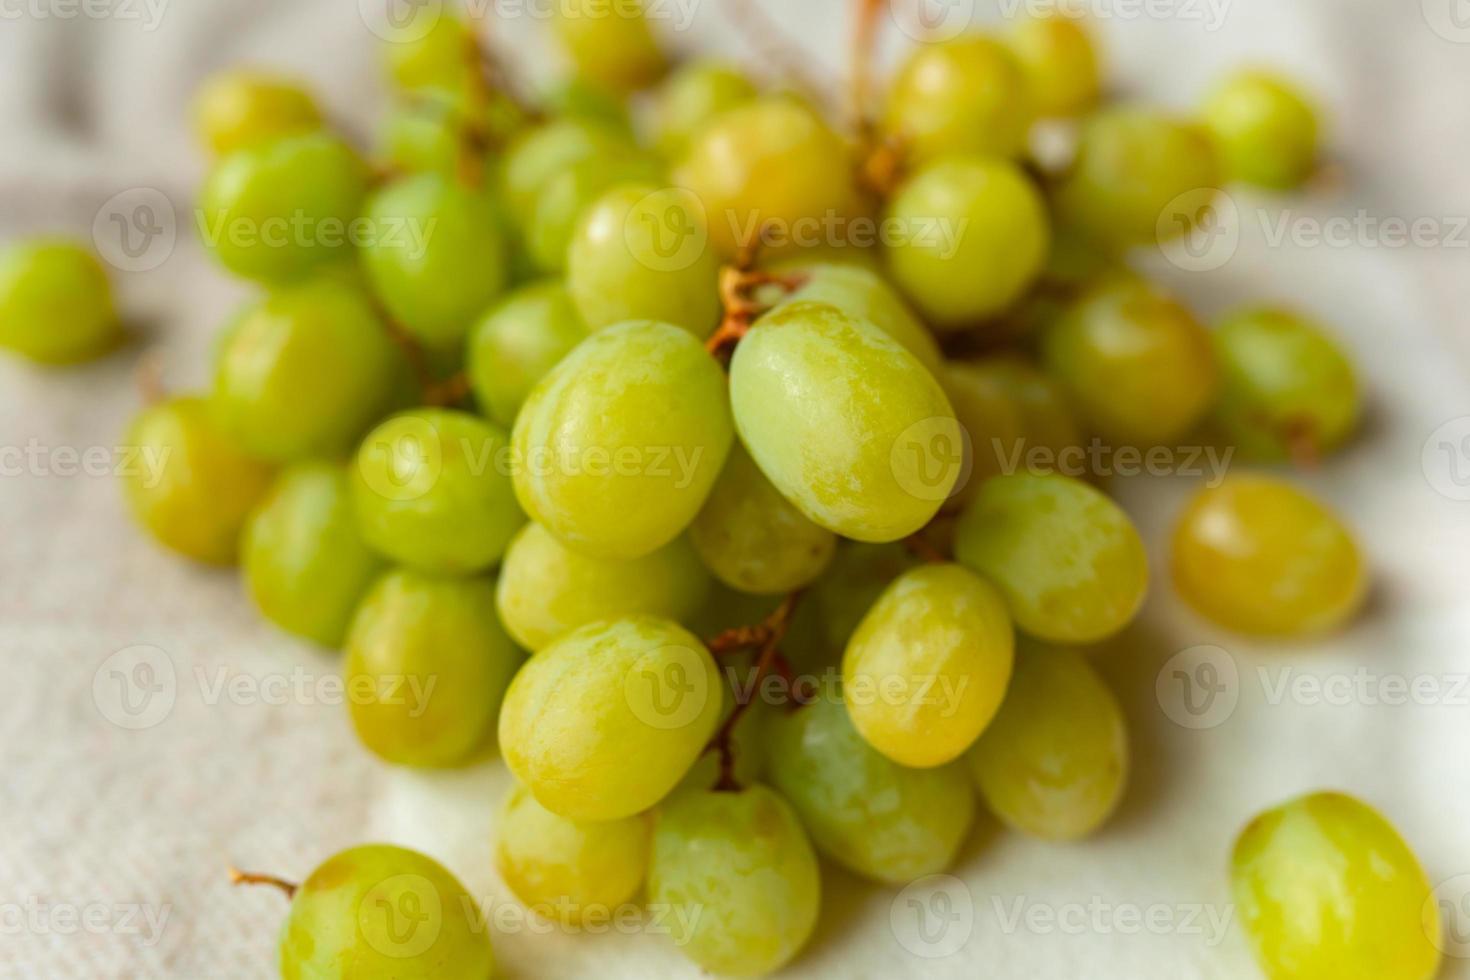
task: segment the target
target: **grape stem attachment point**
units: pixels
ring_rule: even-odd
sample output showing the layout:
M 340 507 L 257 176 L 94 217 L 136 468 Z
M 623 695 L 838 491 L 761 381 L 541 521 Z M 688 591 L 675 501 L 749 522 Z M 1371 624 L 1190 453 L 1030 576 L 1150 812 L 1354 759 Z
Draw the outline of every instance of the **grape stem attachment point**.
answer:
M 807 282 L 808 277 L 803 275 L 781 275 L 751 268 L 754 260 L 754 251 L 746 248 L 735 265 L 721 269 L 719 289 L 724 314 L 721 324 L 706 342 L 706 348 L 712 355 L 719 356 L 739 343 L 757 319 L 775 305 L 769 297 L 757 296 L 758 292 L 766 287 L 778 287 L 786 295 L 793 293 Z
M 293 898 L 299 888 L 297 884 L 275 876 L 257 873 L 245 872 L 233 866 L 228 866 L 227 870 L 231 883 L 235 885 L 268 885 L 279 889 L 286 894 L 288 898 Z

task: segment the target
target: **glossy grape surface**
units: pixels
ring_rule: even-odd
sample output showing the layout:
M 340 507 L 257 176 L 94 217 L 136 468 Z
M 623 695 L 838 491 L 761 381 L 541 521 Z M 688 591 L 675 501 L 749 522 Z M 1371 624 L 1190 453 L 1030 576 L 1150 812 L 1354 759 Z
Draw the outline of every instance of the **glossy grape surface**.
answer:
M 1090 109 L 1100 98 L 1102 85 L 1098 55 L 1087 29 L 1080 19 L 1061 15 L 1022 19 L 1010 38 L 1010 47 L 1025 74 L 1038 114 L 1045 116 L 1070 116 Z
M 567 268 L 570 250 L 587 212 L 611 189 L 622 184 L 660 182 L 665 177 L 663 164 L 651 156 L 634 154 L 609 160 L 597 159 L 579 162 L 550 178 L 540 189 L 526 231 L 527 247 L 539 270 L 561 273 Z
M 671 160 L 680 156 L 696 136 L 701 128 L 722 113 L 757 97 L 757 89 L 747 76 L 737 67 L 714 61 L 692 61 L 672 73 L 659 88 L 653 105 L 653 115 L 658 147 Z
M 1032 98 L 1023 68 L 1006 46 L 986 36 L 968 35 L 940 43 L 918 45 L 898 72 L 890 89 L 883 122 L 886 133 L 900 142 L 913 162 L 922 164 L 947 154 L 962 153 L 1006 158 L 1020 154 L 1033 118 Z
M 907 349 L 937 377 L 940 372 L 941 354 L 935 338 L 902 297 L 877 271 L 858 264 L 814 261 L 803 258 L 779 266 L 781 275 L 798 277 L 802 282 L 775 307 L 800 302 L 814 302 L 828 304 L 856 319 L 865 320 L 878 327 Z
M 1219 149 L 1225 171 L 1229 177 L 1280 191 L 1295 188 L 1310 177 L 1318 162 L 1320 126 L 1316 109 L 1290 81 L 1270 72 L 1251 70 L 1233 74 L 1210 95 L 1203 108 L 1203 118 Z
M 213 154 L 221 155 L 282 137 L 312 132 L 322 126 L 322 115 L 311 95 L 295 83 L 270 75 L 244 70 L 218 72 L 205 81 L 195 98 L 194 117 L 200 139 Z
M 658 80 L 667 67 L 667 61 L 655 37 L 642 0 L 623 0 L 615 3 L 608 0 L 564 0 L 554 6 L 553 28 L 564 49 L 582 76 L 615 90 L 628 91 L 640 89 Z
M 544 280 L 518 289 L 490 310 L 475 326 L 470 334 L 467 370 L 478 404 L 491 419 L 508 429 L 513 426 L 520 408 L 535 385 L 590 333 L 561 280 Z
M 589 161 L 613 161 L 643 155 L 627 134 L 602 122 L 586 119 L 558 119 L 527 130 L 507 148 L 500 166 L 500 185 L 507 207 L 523 229 L 530 224 L 542 189 L 561 173 Z
M 919 564 L 919 560 L 900 542 L 875 544 L 842 541 L 838 553 L 824 575 L 815 583 L 807 603 L 816 609 L 824 647 L 839 655 L 845 650 L 853 633 L 877 600 L 894 580 Z
M 107 352 L 121 339 L 122 333 L 106 271 L 96 256 L 77 243 L 61 239 L 39 239 L 14 244 L 0 251 L 0 346 L 42 364 L 67 364 L 87 360 Z

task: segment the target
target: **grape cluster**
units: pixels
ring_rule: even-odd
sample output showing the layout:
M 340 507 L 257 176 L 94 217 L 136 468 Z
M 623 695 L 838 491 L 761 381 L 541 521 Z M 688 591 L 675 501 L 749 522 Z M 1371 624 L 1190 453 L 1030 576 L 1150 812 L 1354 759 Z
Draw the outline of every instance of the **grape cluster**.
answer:
M 1145 543 L 1098 473 L 1069 473 L 1059 462 L 1091 441 L 1146 451 L 1209 438 L 1255 462 L 1314 465 L 1351 438 L 1361 408 L 1354 368 L 1325 328 L 1284 307 L 1249 307 L 1213 327 L 1127 266 L 1128 249 L 1185 233 L 1227 178 L 1292 189 L 1320 160 L 1315 112 L 1287 81 L 1255 71 L 1226 81 L 1193 122 L 1143 105 L 1103 106 L 1099 58 L 1084 24 L 1058 16 L 1024 22 L 1009 38 L 974 35 L 919 47 L 856 122 L 832 119 L 814 93 L 761 85 L 736 65 L 698 60 L 674 67 L 635 5 L 586 2 L 562 3 L 554 26 L 577 75 L 537 100 L 512 89 L 467 22 L 444 16 L 420 40 L 390 46 L 398 103 L 375 154 L 356 149 L 290 81 L 239 71 L 212 78 L 198 98 L 197 130 L 215 159 L 198 201 L 219 264 L 265 289 L 221 334 L 210 391 L 158 400 L 137 418 L 129 440 L 167 460 L 160 480 L 129 479 L 126 492 L 141 525 L 165 546 L 199 561 L 242 565 L 250 597 L 283 630 L 344 653 L 354 728 L 370 751 L 398 766 L 463 766 L 496 751 L 518 781 L 496 823 L 500 875 L 526 904 L 568 923 L 639 899 L 674 910 L 674 942 L 701 967 L 720 974 L 765 975 L 798 957 L 819 915 L 821 857 L 882 884 L 901 884 L 951 868 L 982 804 L 1010 829 L 1047 840 L 1075 841 L 1102 827 L 1126 790 L 1130 736 L 1118 701 L 1088 655 L 1136 619 L 1152 581 Z M 1438 957 L 1417 913 L 1427 888 L 1413 856 L 1381 817 L 1347 797 L 1318 795 L 1262 815 L 1235 846 L 1234 886 L 1264 970 L 1273 977 L 1424 978 Z M 1349 623 L 1366 594 L 1366 559 L 1338 516 L 1287 479 L 1260 469 L 1198 491 L 1176 525 L 1169 571 L 1181 597 L 1220 627 L 1278 638 L 1323 632 Z M 462 885 L 423 855 L 379 845 L 333 856 L 298 888 L 279 949 L 284 977 L 488 977 L 494 969 L 489 934 L 464 922 Z M 19 246 L 0 259 L 0 343 L 44 363 L 102 353 L 120 333 L 101 267 L 78 247 L 49 241 Z M 286 220 L 366 228 L 362 240 L 229 234 Z M 407 900 L 436 918 L 430 940 L 407 940 L 371 912 Z M 1075 130 L 1074 158 L 1042 163 L 1030 147 L 1038 120 Z M 873 244 L 843 237 L 865 220 L 892 233 Z M 423 704 L 401 698 L 405 679 L 428 693 Z

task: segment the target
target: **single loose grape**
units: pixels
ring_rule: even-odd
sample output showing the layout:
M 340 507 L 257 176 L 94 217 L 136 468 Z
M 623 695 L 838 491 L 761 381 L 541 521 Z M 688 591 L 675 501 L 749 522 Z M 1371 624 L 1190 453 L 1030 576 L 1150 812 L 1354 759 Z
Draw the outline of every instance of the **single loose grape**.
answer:
M 1203 118 L 1217 144 L 1228 177 L 1278 190 L 1294 189 L 1311 176 L 1318 159 L 1319 122 L 1316 110 L 1291 82 L 1270 72 L 1251 70 L 1232 75 L 1214 91 L 1203 106 Z
M 278 138 L 312 132 L 322 127 L 322 115 L 311 95 L 296 83 L 272 75 L 246 70 L 231 70 L 217 73 L 205 81 L 195 98 L 194 111 L 195 125 L 201 142 L 215 155 L 222 155 Z
M 973 462 L 965 485 L 957 488 L 956 496 L 962 500 L 970 499 L 984 480 L 1005 472 L 1014 472 L 1023 468 L 1027 445 L 1027 431 L 1021 409 L 1004 383 L 980 365 L 961 362 L 952 362 L 945 365 L 941 380 L 959 422 L 967 435 Z
M 352 223 L 359 217 L 368 188 L 368 167 L 356 152 L 339 138 L 324 132 L 280 139 L 241 149 L 220 158 L 207 176 L 199 201 L 199 228 L 206 245 L 229 271 L 244 278 L 274 283 L 300 279 L 313 270 L 350 256 Z
M 571 630 L 593 622 L 638 614 L 657 615 L 682 623 L 699 611 L 710 590 L 710 576 L 684 536 L 648 555 L 627 562 L 591 558 L 569 549 L 547 530 L 532 521 L 521 530 L 507 550 L 497 586 L 497 605 L 503 622 L 519 643 L 531 651 L 539 650 Z
M 1212 334 L 1223 377 L 1222 389 L 1212 417 L 1225 440 L 1250 458 L 1274 461 L 1292 457 L 1317 459 L 1339 447 L 1354 430 L 1362 410 L 1357 373 L 1341 348 L 1316 323 L 1287 310 L 1265 308 L 1241 311 L 1225 319 Z
M 1019 628 L 1034 637 L 1064 644 L 1094 643 L 1117 633 L 1133 619 L 1145 597 L 1149 578 L 1146 552 L 1133 522 L 1115 503 L 1089 485 L 1064 475 L 1023 473 L 996 476 L 982 484 L 959 522 L 956 543 L 957 560 L 997 583 Z
M 742 441 L 772 484 L 813 522 L 842 536 L 865 541 L 895 541 L 928 524 L 959 479 L 962 461 L 959 426 L 938 382 L 913 355 L 880 329 L 826 304 L 805 302 L 788 305 L 762 317 L 739 344 L 730 365 L 730 397 Z
M 642 0 L 565 0 L 555 6 L 553 24 L 558 40 L 583 77 L 617 91 L 631 91 L 643 88 L 658 80 L 667 68 L 667 60 L 656 39 Z
M 346 474 L 341 467 L 326 463 L 302 463 L 283 471 L 246 526 L 242 549 L 242 565 L 249 593 L 266 618 L 286 631 L 333 649 L 339 647 L 359 601 L 385 566 L 383 560 L 372 552 L 357 532 Z
M 704 750 L 722 715 L 723 681 L 710 653 L 696 637 L 670 621 L 651 617 L 632 617 L 590 624 L 565 635 L 534 655 L 518 672 L 506 696 L 499 722 L 500 748 L 509 768 L 545 808 L 573 820 L 603 821 L 632 816 L 658 803 L 678 784 Z
M 918 45 L 892 81 L 882 125 L 888 136 L 899 141 L 913 162 L 921 164 L 947 154 L 961 153 L 1012 158 L 1022 151 L 1033 117 L 1032 97 L 1021 65 L 1006 46 L 986 36 L 968 35 L 940 43 Z
M 567 266 L 568 254 L 585 214 L 611 189 L 623 184 L 657 182 L 664 180 L 664 166 L 657 158 L 646 155 L 629 155 L 625 157 L 580 161 L 547 180 L 539 191 L 526 231 L 527 247 L 538 268 L 547 272 L 562 272 Z
M 720 320 L 719 265 L 708 245 L 708 230 L 699 203 L 687 191 L 648 184 L 626 184 L 608 191 L 586 209 L 572 237 L 567 258 L 567 286 L 583 318 L 593 330 L 629 320 L 652 319 L 680 326 L 701 339 L 711 334 Z
M 516 503 L 509 470 L 508 439 L 504 430 L 464 412 L 420 409 L 394 416 L 369 433 L 359 449 L 353 473 L 354 508 L 361 534 L 373 548 L 396 561 L 423 571 L 450 574 L 469 574 L 495 565 L 525 518 Z
M 1204 489 L 1191 500 L 1174 532 L 1172 554 L 1174 582 L 1184 598 L 1202 614 L 1230 629 L 1253 634 L 1289 636 L 1326 632 L 1344 623 L 1357 612 L 1366 594 L 1367 576 L 1364 559 L 1349 529 L 1323 504 L 1283 480 L 1259 474 L 1231 476 L 1216 487 Z
M 212 408 L 222 429 L 250 453 L 265 459 L 287 461 L 314 456 L 346 456 L 366 430 L 392 407 L 406 376 L 404 360 L 360 287 L 336 278 L 322 277 L 272 294 L 246 310 L 228 329 L 217 348 Z
M 854 725 L 868 743 L 895 763 L 916 768 L 932 768 L 957 759 L 987 727 L 1000 705 L 1011 676 L 1015 634 L 1002 597 L 988 582 L 957 564 L 937 564 L 920 567 L 903 574 L 886 589 L 853 634 L 842 660 L 843 696 Z
M 692 523 L 717 478 L 734 437 L 723 373 L 697 340 L 685 330 L 665 323 L 635 320 L 594 333 L 560 362 L 532 391 L 516 421 L 513 440 L 516 494 L 527 512 L 571 548 L 594 557 L 628 560 L 646 555 L 671 542 Z
M 1037 111 L 1044 116 L 1070 116 L 1090 109 L 1100 98 L 1101 83 L 1097 53 L 1087 29 L 1078 18 L 1061 15 L 1026 18 L 1020 22 L 1010 39 L 1010 46 L 1027 78 Z
M 496 970 L 490 939 L 473 898 L 452 874 L 430 858 L 408 849 L 380 844 L 355 847 L 339 853 L 319 866 L 296 891 L 280 940 L 280 969 L 282 980 L 322 980 L 327 977 L 360 980 L 431 980 L 448 976 L 470 980 L 490 980 Z
M 847 646 L 853 633 L 889 585 L 901 575 L 919 564 L 919 560 L 901 543 L 872 544 L 856 542 L 841 542 L 836 556 L 824 575 L 814 584 L 809 602 L 819 611 L 823 646 L 840 656 Z
M 756 87 L 738 67 L 714 61 L 696 60 L 688 63 L 674 71 L 661 85 L 656 94 L 652 111 L 659 149 L 667 158 L 674 159 L 681 155 L 705 125 L 725 111 L 754 100 L 758 94 Z
M 1115 443 L 1149 447 L 1164 445 L 1187 434 L 1209 409 L 1219 388 L 1219 372 L 1209 333 L 1183 305 L 1138 279 L 1109 281 L 1085 294 L 1042 337 L 1043 361 L 1050 374 L 1061 382 L 1086 424 L 1101 437 Z
M 1431 980 L 1440 970 L 1441 915 L 1424 870 L 1408 845 L 1384 817 L 1364 803 L 1343 794 L 1323 792 L 1302 797 L 1258 815 L 1237 838 L 1231 861 L 1232 892 L 1259 966 L 1271 980 Z
M 1038 190 L 1016 166 L 1006 161 L 965 156 L 940 158 L 917 173 L 898 190 L 889 204 L 885 221 L 908 232 L 888 248 L 887 262 L 895 282 L 936 328 L 958 330 L 1002 312 L 1020 298 L 1039 276 L 1046 260 L 1050 235 L 1046 206 Z
M 634 899 L 644 880 L 651 848 L 651 819 L 642 814 L 616 820 L 590 823 L 570 820 L 542 807 L 525 787 L 515 786 L 502 806 L 496 842 L 496 863 L 499 873 L 519 899 L 539 915 L 569 924 L 579 924 L 586 918 L 605 921 Z
M 490 310 L 473 329 L 469 338 L 468 375 L 479 405 L 493 421 L 508 428 L 512 427 L 523 403 L 536 384 L 590 333 L 561 280 L 544 280 L 518 289 Z
M 549 181 L 576 165 L 589 161 L 609 161 L 644 155 L 627 134 L 599 121 L 584 119 L 558 119 L 527 130 L 507 148 L 500 166 L 501 192 L 512 215 L 522 228 L 529 227 L 541 191 Z
M 975 812 L 974 792 L 964 766 L 958 762 L 934 768 L 914 769 L 899 765 L 872 748 L 857 731 L 839 697 L 825 696 L 795 711 L 778 713 L 769 722 L 767 733 L 770 783 L 794 806 L 819 852 L 854 872 L 883 883 L 900 885 L 949 869 L 970 830 Z
M 1000 711 L 966 756 L 972 773 L 989 810 L 1012 829 L 1048 840 L 1076 840 L 1092 834 L 1112 814 L 1124 791 L 1128 768 L 1128 737 L 1124 719 L 1115 696 L 1083 655 L 1067 650 L 1040 647 L 1032 644 L 1018 650 L 1014 675 Z
M 96 357 L 112 348 L 123 335 L 106 272 L 97 257 L 77 243 L 61 239 L 39 239 L 14 244 L 0 252 L 0 346 L 42 364 L 69 364 Z
M 779 794 L 759 784 L 741 791 L 680 794 L 658 813 L 648 880 L 649 903 L 668 909 L 673 941 L 687 957 L 709 972 L 741 976 L 761 976 L 781 968 L 796 956 L 811 936 L 820 907 L 820 876 L 817 860 L 796 815 Z
M 188 557 L 208 563 L 226 565 L 236 562 L 241 531 L 251 511 L 270 488 L 273 472 L 268 465 L 244 455 L 216 426 L 205 398 L 184 395 L 147 408 L 134 420 L 125 441 L 134 460 L 122 470 L 125 491 L 137 521 L 163 545 Z
M 416 767 L 442 767 L 465 764 L 493 739 L 498 712 L 507 687 L 522 658 L 494 612 L 494 585 L 488 578 L 450 579 L 399 569 L 382 576 L 363 600 L 351 624 L 346 642 L 345 681 L 353 725 L 364 745 L 389 762 Z

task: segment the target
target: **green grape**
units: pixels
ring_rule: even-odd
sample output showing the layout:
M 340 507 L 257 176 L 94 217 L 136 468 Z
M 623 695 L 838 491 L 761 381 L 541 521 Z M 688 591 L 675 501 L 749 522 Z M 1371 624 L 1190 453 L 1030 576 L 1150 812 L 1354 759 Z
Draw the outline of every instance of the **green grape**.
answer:
M 1180 593 L 1198 611 L 1223 626 L 1243 633 L 1288 636 L 1326 632 L 1348 621 L 1361 606 L 1368 585 L 1364 559 L 1350 531 L 1334 513 L 1312 497 L 1279 478 L 1254 474 L 1231 476 L 1216 487 L 1203 489 L 1190 501 L 1174 533 L 1172 548 L 1173 578 Z
M 593 330 L 634 319 L 654 319 L 680 326 L 702 340 L 714 331 L 720 319 L 719 264 L 708 246 L 708 232 L 699 203 L 687 191 L 648 184 L 624 184 L 606 192 L 583 212 L 567 252 L 567 285 L 582 317 Z
M 590 333 L 577 311 L 561 280 L 543 280 L 512 293 L 482 318 L 470 333 L 467 372 L 479 406 L 497 423 L 508 428 L 513 425 L 522 405 L 534 386 Z
M 675 70 L 662 84 L 656 94 L 652 111 L 659 149 L 669 160 L 680 157 L 705 125 L 724 112 L 755 99 L 759 92 L 749 78 L 737 67 L 714 61 L 696 59 Z
M 1052 245 L 1042 277 L 1044 283 L 1073 291 L 1090 286 L 1096 281 L 1117 273 L 1117 260 L 1107 249 L 1070 224 L 1056 221 L 1053 215 Z
M 983 579 L 961 566 L 947 563 L 927 565 L 908 571 L 888 586 L 854 632 L 842 660 L 843 691 L 849 715 L 863 739 L 888 758 L 904 766 L 929 769 L 957 759 L 987 727 L 1002 702 L 1012 670 L 1015 634 L 1001 594 Z
M 783 275 L 800 277 L 802 283 L 780 302 L 776 308 L 798 302 L 816 302 L 831 305 L 854 318 L 871 322 L 905 347 L 936 376 L 940 373 L 942 356 L 935 338 L 893 287 L 874 269 L 856 265 L 810 260 L 804 256 L 799 260 L 781 264 L 775 271 Z
M 1319 122 L 1315 108 L 1290 81 L 1265 71 L 1243 71 L 1228 78 L 1210 95 L 1203 108 L 1203 120 L 1216 141 L 1226 173 L 1232 178 L 1274 189 L 1289 190 L 1302 184 L 1314 171 L 1318 157 Z
M 691 190 L 705 206 L 712 243 L 721 254 L 733 257 L 743 246 L 757 244 L 761 229 L 796 241 L 821 233 L 825 224 L 853 216 L 860 208 L 851 153 L 840 137 L 812 110 L 789 98 L 769 95 L 728 110 L 700 129 L 675 172 L 675 182 Z
M 563 0 L 554 7 L 553 26 L 559 41 L 580 74 L 592 82 L 622 92 L 637 90 L 656 82 L 667 68 L 667 61 L 655 37 L 642 0 Z
M 644 615 L 590 624 L 565 635 L 535 654 L 513 679 L 499 718 L 499 741 L 507 766 L 545 808 L 573 820 L 603 821 L 632 816 L 658 803 L 679 783 L 710 741 L 722 714 L 722 679 L 711 655 L 696 637 L 670 621 Z
M 410 174 L 429 171 L 449 175 L 457 175 L 465 150 L 467 136 L 481 144 L 496 145 L 510 139 L 525 123 L 522 110 L 506 96 L 493 92 L 487 104 L 463 94 L 430 90 L 416 93 L 388 117 L 381 136 L 382 152 L 393 171 Z
M 685 793 L 671 800 L 658 814 L 648 878 L 648 902 L 671 910 L 668 919 L 675 945 L 705 971 L 738 976 L 759 976 L 776 971 L 793 959 L 810 938 L 819 913 L 821 884 L 818 864 L 808 839 L 791 807 L 768 787 L 756 785 L 739 792 Z
M 919 564 L 919 560 L 901 543 L 871 544 L 855 542 L 842 542 L 835 558 L 823 576 L 814 584 L 810 602 L 819 612 L 823 646 L 839 654 L 845 650 L 854 632 L 877 600 L 894 580 Z
M 238 150 L 219 159 L 207 177 L 199 199 L 199 228 L 206 244 L 227 270 L 244 278 L 268 282 L 291 281 L 352 254 L 352 223 L 359 217 L 368 188 L 368 165 L 342 140 L 325 132 L 281 139 Z
M 497 603 L 502 622 L 521 645 L 533 651 L 540 650 L 565 633 L 589 623 L 631 615 L 655 615 L 682 622 L 699 610 L 710 591 L 710 578 L 689 542 L 683 536 L 646 556 L 630 561 L 613 561 L 588 557 L 569 549 L 544 528 L 534 522 L 526 525 L 512 542 L 506 554 L 498 582 Z
M 475 37 L 464 21 L 429 8 L 423 8 L 423 15 L 432 18 L 428 30 L 410 40 L 394 40 L 386 46 L 387 64 L 392 81 L 400 88 L 409 92 L 428 90 L 458 96 L 467 93 L 474 83 L 473 72 L 478 71 L 478 56 L 474 53 Z M 419 34 L 416 23 L 406 34 Z
M 1212 141 L 1202 129 L 1151 110 L 1125 106 L 1105 109 L 1085 123 L 1075 165 L 1057 193 L 1062 219 L 1091 239 L 1118 249 L 1146 243 L 1161 243 L 1187 233 L 1208 209 L 1222 180 Z
M 344 457 L 373 422 L 390 410 L 406 376 L 403 359 L 361 288 L 337 278 L 323 277 L 273 294 L 246 310 L 225 333 L 217 349 L 212 407 L 221 429 L 253 455 L 270 460 L 288 461 L 313 456 Z
M 543 101 L 544 109 L 555 117 L 587 120 L 612 127 L 633 136 L 634 130 L 628 102 L 622 95 L 586 78 L 573 77 L 559 83 L 546 94 Z
M 973 461 L 967 482 L 955 492 L 961 502 L 970 499 L 981 483 L 993 476 L 1016 470 L 1015 462 L 1024 459 L 1028 432 L 1022 411 L 1006 384 L 982 364 L 951 362 L 945 366 L 940 378 L 960 424 L 967 435 Z
M 1056 381 L 1024 360 L 1012 357 L 993 357 L 965 365 L 965 373 L 997 387 L 1019 412 L 1022 434 L 1020 448 L 1025 450 L 1019 458 L 1013 456 L 1002 462 L 1002 472 L 1012 472 L 1019 468 L 1055 470 L 1065 455 L 1081 452 L 1084 438 L 1067 395 Z M 977 462 L 977 471 L 984 471 Z
M 1022 66 L 1006 46 L 986 36 L 966 35 L 946 42 L 919 45 L 900 69 L 890 88 L 882 126 L 887 136 L 900 142 L 911 161 L 922 164 L 948 154 L 959 153 L 1003 157 L 1017 157 L 1023 150 L 1033 118 L 1032 98 Z
M 1037 638 L 1063 644 L 1095 643 L 1117 633 L 1133 619 L 1146 596 L 1148 581 L 1147 553 L 1130 518 L 1102 493 L 1074 478 L 1053 474 L 1019 473 L 997 476 L 982 484 L 960 520 L 956 542 L 957 560 L 995 582 L 1005 596 L 1018 628 Z
M 581 118 L 556 120 L 525 131 L 508 148 L 501 163 L 500 184 L 503 197 L 512 216 L 522 228 L 527 227 L 532 219 L 540 192 L 550 180 L 574 166 L 585 161 L 601 161 L 605 163 L 643 154 L 627 134 L 600 122 Z
M 194 118 L 200 140 L 212 154 L 221 155 L 282 137 L 314 132 L 323 126 L 322 114 L 311 95 L 293 82 L 270 75 L 244 70 L 231 70 L 217 73 L 206 80 L 195 97 Z
M 1041 116 L 1072 116 L 1090 109 L 1099 101 L 1102 83 L 1096 50 L 1087 29 L 1079 19 L 1062 15 L 1027 18 L 1020 22 L 1010 39 L 1010 47 L 1025 75 L 1037 110 Z
M 811 522 L 776 490 L 738 443 L 731 451 L 718 481 L 690 530 L 691 541 L 705 565 L 724 583 L 746 593 L 782 595 L 812 583 L 828 565 L 835 551 L 836 536 Z
M 488 930 L 480 920 L 474 899 L 451 873 L 430 858 L 407 849 L 382 844 L 358 846 L 336 854 L 316 869 L 295 893 L 280 940 L 280 971 L 282 980 L 321 980 L 340 977 L 355 980 L 427 980 L 449 976 L 466 980 L 488 980 L 497 973 Z
M 517 505 L 509 471 L 508 440 L 504 430 L 465 412 L 418 408 L 389 418 L 363 439 L 353 471 L 353 502 L 359 530 L 373 548 L 397 562 L 429 573 L 469 574 L 494 566 L 525 519 Z
M 483 578 L 451 579 L 400 569 L 382 576 L 363 599 L 348 630 L 344 671 L 352 722 L 362 742 L 377 755 L 394 764 L 421 767 L 440 767 L 466 764 L 493 739 L 499 705 L 522 657 L 494 614 L 494 582 Z
M 1261 971 L 1273 980 L 1430 980 L 1439 972 L 1442 928 L 1439 903 L 1416 856 L 1390 823 L 1373 808 L 1345 794 L 1320 792 L 1293 800 L 1256 816 L 1236 840 L 1231 859 L 1232 893 Z
M 651 849 L 651 820 L 643 814 L 610 821 L 576 822 L 544 809 L 524 787 L 514 786 L 501 809 L 495 855 L 498 872 L 518 898 L 536 913 L 574 925 L 588 917 L 605 920 L 634 899 L 643 883 Z
M 1261 308 L 1241 311 L 1225 319 L 1214 332 L 1214 348 L 1222 369 L 1222 388 L 1212 419 L 1226 440 L 1251 458 L 1276 461 L 1293 456 L 1316 459 L 1338 448 L 1355 429 L 1361 412 L 1361 396 L 1354 367 L 1342 350 L 1317 324 L 1288 310 Z
M 0 252 L 0 348 L 10 349 L 38 363 L 61 365 L 88 360 L 110 350 L 123 336 L 106 271 L 95 255 L 78 244 L 62 239 L 38 239 L 14 244 Z
M 393 317 L 428 347 L 443 349 L 461 345 L 471 325 L 505 289 L 507 249 L 496 207 L 483 192 L 466 188 L 443 174 L 426 173 L 398 180 L 378 191 L 368 202 L 364 214 L 373 231 L 361 251 L 362 265 L 374 290 Z
M 539 269 L 549 272 L 561 272 L 566 268 L 569 251 L 585 213 L 612 188 L 620 184 L 663 180 L 663 165 L 655 158 L 638 154 L 611 160 L 587 160 L 574 164 L 548 180 L 541 188 L 526 232 L 528 249 Z
M 1020 169 L 1007 161 L 955 155 L 934 161 L 905 182 L 890 201 L 885 220 L 909 233 L 888 248 L 887 263 L 895 282 L 936 328 L 961 329 L 1002 312 L 1017 301 L 1038 278 L 1045 264 L 1050 238 L 1047 210 L 1040 193 Z
M 974 793 L 962 763 L 917 770 L 899 765 L 869 746 L 857 731 L 840 699 L 829 696 L 771 719 L 767 734 L 770 782 L 794 806 L 818 851 L 849 870 L 882 883 L 899 885 L 949 869 L 970 830 L 975 813 Z
M 145 409 L 132 423 L 124 443 L 132 452 L 133 462 L 122 470 L 125 492 L 136 520 L 161 544 L 186 556 L 209 564 L 230 565 L 237 560 L 241 531 L 251 511 L 270 488 L 273 472 L 268 465 L 246 456 L 217 429 L 206 399 L 193 396 L 177 397 Z
M 341 467 L 326 463 L 300 463 L 282 473 L 245 528 L 242 549 L 243 574 L 252 599 L 268 620 L 285 630 L 328 648 L 339 648 L 360 599 L 385 566 L 360 537 L 355 524 L 346 474 Z
M 1005 824 L 1021 832 L 1048 840 L 1066 841 L 1084 838 L 1097 830 L 1112 813 L 1124 791 L 1128 768 L 1128 735 L 1121 709 L 1113 694 L 1085 657 L 1073 651 L 1032 646 L 1018 650 L 1015 671 L 1007 696 L 993 722 L 967 754 L 969 766 L 988 808 Z
M 903 538 L 929 523 L 959 477 L 959 460 L 930 458 L 933 446 L 960 447 L 958 424 L 938 382 L 911 353 L 871 323 L 855 319 L 829 305 L 806 302 L 788 305 L 763 317 L 737 346 L 730 368 L 730 396 L 741 439 L 774 487 L 815 523 L 847 538 L 881 542 Z
M 1041 338 L 1045 368 L 1063 385 L 1081 416 L 1094 432 L 1110 442 L 1148 447 L 1164 445 L 1187 434 L 1211 407 L 1219 387 L 1219 371 L 1209 333 L 1183 305 L 1140 280 L 1124 279 L 1104 283 L 1081 297 Z
M 528 514 L 573 549 L 594 557 L 629 560 L 646 555 L 671 542 L 693 522 L 717 478 L 734 437 L 723 373 L 697 340 L 685 330 L 665 323 L 637 321 L 612 326 L 589 337 L 547 374 L 528 397 L 516 422 L 513 439 L 516 494 Z

